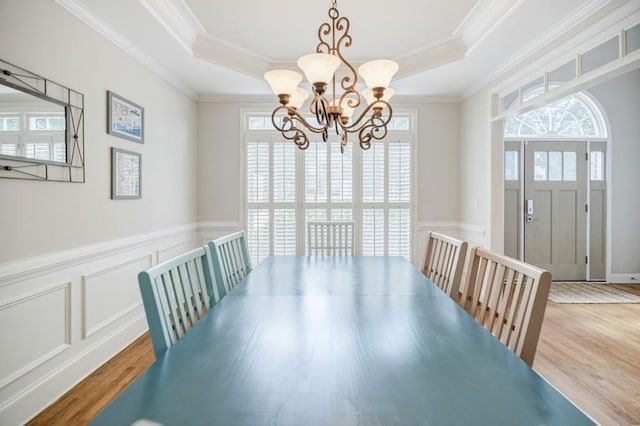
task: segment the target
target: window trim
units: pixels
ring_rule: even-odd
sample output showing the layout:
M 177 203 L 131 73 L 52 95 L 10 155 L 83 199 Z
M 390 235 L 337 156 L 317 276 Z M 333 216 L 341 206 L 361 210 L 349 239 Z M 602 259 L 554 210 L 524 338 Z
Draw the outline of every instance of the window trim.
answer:
M 417 166 L 419 155 L 418 130 L 418 110 L 414 108 L 396 108 L 393 112 L 397 115 L 405 115 L 410 117 L 410 131 L 401 131 L 389 130 L 385 141 L 400 136 L 406 137 L 411 145 L 411 153 L 410 202 L 407 203 L 410 213 L 409 261 L 412 261 L 417 252 L 415 248 L 415 235 L 417 230 L 418 182 Z M 248 130 L 248 118 L 252 115 L 271 115 L 271 107 L 255 107 L 253 108 L 240 108 L 240 128 L 238 180 L 240 187 L 239 207 L 242 217 L 240 221 L 242 228 L 247 230 L 248 222 L 247 206 L 246 155 L 247 143 L 256 140 L 257 135 L 271 142 L 282 139 L 277 131 L 261 130 Z M 361 150 L 354 135 L 349 134 L 349 143 L 353 146 L 354 152 L 353 175 L 353 194 L 354 248 L 360 248 L 362 243 L 361 238 L 362 218 L 356 216 L 368 204 L 361 201 L 361 189 L 362 171 Z M 296 213 L 296 221 L 305 220 L 304 199 L 297 199 L 295 203 Z M 296 161 L 299 166 L 304 162 L 304 154 L 303 150 L 296 149 Z M 296 167 L 296 176 L 299 181 L 304 181 L 304 167 Z M 296 239 L 299 252 L 304 242 L 304 236 L 297 232 Z M 330 134 L 330 140 L 337 137 Z

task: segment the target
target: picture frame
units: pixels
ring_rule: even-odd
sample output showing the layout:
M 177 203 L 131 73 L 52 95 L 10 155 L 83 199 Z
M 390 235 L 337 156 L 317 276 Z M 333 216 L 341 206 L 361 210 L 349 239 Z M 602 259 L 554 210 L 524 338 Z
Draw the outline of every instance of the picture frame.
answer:
M 137 104 L 110 91 L 107 91 L 107 133 L 119 137 L 138 143 L 144 143 L 144 108 Z
M 113 147 L 112 146 L 111 151 L 112 181 L 111 190 L 111 199 L 141 199 L 142 195 L 142 154 Z

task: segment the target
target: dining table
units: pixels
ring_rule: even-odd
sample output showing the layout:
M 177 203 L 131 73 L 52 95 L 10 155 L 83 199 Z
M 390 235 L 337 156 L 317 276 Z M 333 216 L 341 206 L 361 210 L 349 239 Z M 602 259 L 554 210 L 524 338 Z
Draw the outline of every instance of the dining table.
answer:
M 94 419 L 92 425 L 385 425 L 591 425 L 594 421 L 472 318 L 469 314 L 403 257 L 387 256 L 367 257 L 273 256 L 265 258 L 241 283 L 222 298 L 196 325 L 165 352 Z

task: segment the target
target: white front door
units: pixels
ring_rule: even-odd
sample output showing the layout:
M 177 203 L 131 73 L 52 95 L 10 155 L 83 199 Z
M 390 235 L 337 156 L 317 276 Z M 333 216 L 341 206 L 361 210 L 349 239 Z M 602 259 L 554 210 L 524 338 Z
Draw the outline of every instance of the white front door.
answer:
M 587 199 L 586 195 L 587 175 L 586 142 L 528 141 L 524 148 L 524 261 L 533 264 L 550 271 L 554 280 L 587 280 Z

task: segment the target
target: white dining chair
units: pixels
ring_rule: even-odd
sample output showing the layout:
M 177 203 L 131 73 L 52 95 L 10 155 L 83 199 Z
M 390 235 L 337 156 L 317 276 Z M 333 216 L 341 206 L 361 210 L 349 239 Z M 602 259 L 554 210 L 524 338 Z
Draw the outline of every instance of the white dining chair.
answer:
M 463 291 L 461 302 L 466 311 L 496 337 L 530 366 L 533 364 L 551 283 L 551 276 L 549 272 L 512 258 L 494 253 L 475 246 L 471 251 L 467 269 L 467 284 Z
M 219 300 L 219 294 L 214 281 L 211 255 L 208 247 L 204 246 L 187 252 L 159 264 L 138 274 L 138 280 L 151 337 L 153 348 L 157 357 L 190 330 Z
M 458 303 L 459 300 L 459 289 L 467 253 L 468 243 L 445 235 L 433 232 L 429 232 L 427 236 L 425 255 L 422 268 L 422 272 L 437 286 Z
M 244 231 L 239 231 L 213 240 L 208 243 L 212 255 L 214 271 L 216 282 L 221 283 L 223 287 L 219 290 L 225 295 L 242 281 L 252 270 L 251 261 L 249 255 Z
M 349 256 L 353 256 L 353 222 L 309 222 L 307 226 L 307 239 L 308 255 Z

